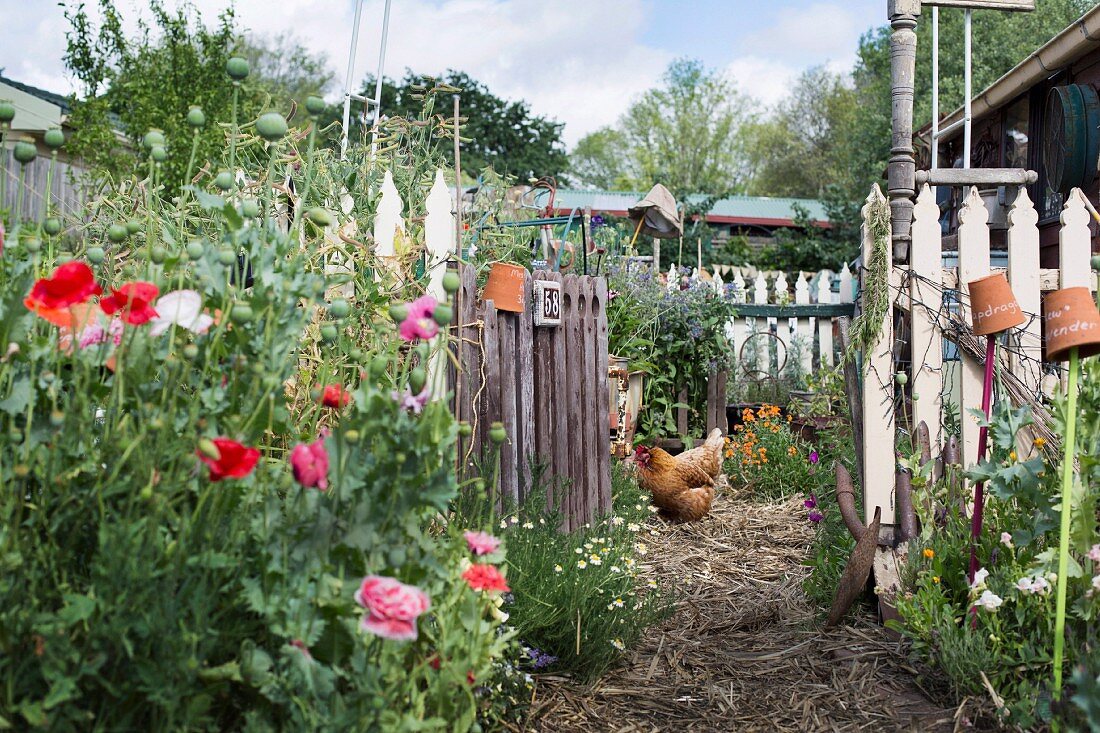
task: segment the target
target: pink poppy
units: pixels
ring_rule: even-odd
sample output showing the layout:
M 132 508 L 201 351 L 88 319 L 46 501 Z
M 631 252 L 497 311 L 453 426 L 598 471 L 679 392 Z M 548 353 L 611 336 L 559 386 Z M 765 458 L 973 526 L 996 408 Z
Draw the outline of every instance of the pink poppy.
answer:
M 469 550 L 476 555 L 487 555 L 496 551 L 501 544 L 501 540 L 485 532 L 480 532 L 465 531 L 464 534 Z
M 413 413 L 419 415 L 430 398 L 429 390 L 426 387 L 419 395 L 413 396 L 411 389 L 406 389 L 403 395 L 395 390 L 391 392 L 391 398 L 400 404 L 400 407 Z
M 324 445 L 324 435 L 312 443 L 296 445 L 290 454 L 289 459 L 295 480 L 305 488 L 317 488 L 324 491 L 328 486 L 327 477 L 329 466 L 329 460 L 327 451 Z
M 425 295 L 412 302 L 408 307 L 408 314 L 400 325 L 400 336 L 406 341 L 412 341 L 418 339 L 430 339 L 436 336 L 440 327 L 433 317 L 437 302 L 435 298 L 429 295 Z
M 371 575 L 364 578 L 360 587 L 355 594 L 355 601 L 368 610 L 361 622 L 361 626 L 364 630 L 386 639 L 397 640 L 415 640 L 418 635 L 416 619 L 430 608 L 430 599 L 424 591 L 414 586 L 408 585 L 390 577 Z

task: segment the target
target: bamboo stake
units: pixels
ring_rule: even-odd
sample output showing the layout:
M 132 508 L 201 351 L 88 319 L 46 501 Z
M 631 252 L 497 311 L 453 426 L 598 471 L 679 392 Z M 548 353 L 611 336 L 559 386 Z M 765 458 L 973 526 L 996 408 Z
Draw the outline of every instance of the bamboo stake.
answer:
M 1078 348 L 1074 347 L 1070 350 L 1069 361 L 1068 394 L 1066 435 L 1063 446 L 1061 505 L 1061 519 L 1057 589 L 1055 632 L 1053 663 L 1054 674 L 1053 697 L 1059 701 L 1061 692 L 1066 610 L 1070 530 L 1071 530 L 1073 464 L 1076 424 L 1078 368 Z

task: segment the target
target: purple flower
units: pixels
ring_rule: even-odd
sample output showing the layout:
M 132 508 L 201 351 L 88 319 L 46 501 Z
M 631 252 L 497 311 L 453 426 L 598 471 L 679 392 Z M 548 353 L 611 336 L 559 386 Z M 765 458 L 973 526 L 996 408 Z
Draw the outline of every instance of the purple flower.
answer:
M 820 522 L 824 519 L 824 515 L 816 510 L 809 511 L 808 519 L 815 524 Z
M 406 389 L 404 394 L 394 391 L 391 392 L 392 399 L 399 403 L 401 408 L 408 410 L 415 414 L 419 415 L 422 411 L 430 396 L 429 390 L 426 388 L 418 395 L 414 396 L 410 390 Z
M 810 453 L 809 458 L 810 463 L 816 465 L 819 461 L 819 453 L 815 450 Z
M 542 669 L 551 665 L 558 661 L 558 657 L 544 652 L 536 648 L 526 648 L 526 653 L 531 661 L 533 669 L 538 670 Z
M 817 499 L 815 494 L 811 493 L 810 497 L 803 502 L 804 506 L 808 509 L 815 509 L 817 505 Z
M 593 229 L 603 226 L 605 222 L 604 218 L 601 215 L 597 214 L 592 216 L 590 220 L 590 224 Z

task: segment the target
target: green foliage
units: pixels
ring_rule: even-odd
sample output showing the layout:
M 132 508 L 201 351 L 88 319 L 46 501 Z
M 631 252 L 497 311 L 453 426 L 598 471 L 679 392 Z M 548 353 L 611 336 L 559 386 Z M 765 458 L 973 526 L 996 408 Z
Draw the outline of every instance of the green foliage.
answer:
M 561 139 L 564 124 L 532 113 L 527 102 L 505 100 L 495 95 L 483 84 L 463 72 L 451 69 L 437 77 L 420 75 L 407 70 L 404 78 L 399 81 L 383 78 L 381 104 L 386 115 L 416 119 L 423 105 L 425 91 L 431 86 L 460 96 L 461 133 L 464 139 L 461 158 L 464 171 L 480 171 L 490 166 L 503 176 L 512 176 L 524 181 L 532 177 L 560 175 L 567 169 L 568 161 Z M 366 133 L 359 119 L 353 117 L 348 133 L 358 140 Z M 375 80 L 369 76 L 363 83 L 361 94 L 372 99 L 375 92 Z M 343 108 L 332 107 L 324 121 L 339 120 Z M 449 102 L 437 112 L 450 121 L 453 117 L 453 110 Z M 442 151 L 449 166 L 453 168 L 453 150 Z
M 37 316 L 22 303 L 35 280 L 53 271 L 58 240 L 33 249 L 12 236 L 0 263 L 0 341 L 8 346 L 0 363 L 0 482 L 9 489 L 0 496 L 0 718 L 19 730 L 467 730 L 489 705 L 477 689 L 494 678 L 508 642 L 489 594 L 472 591 L 460 576 L 469 556 L 462 527 L 442 520 L 458 490 L 453 470 L 456 426 L 444 400 L 430 402 L 416 415 L 391 396 L 408 388 L 417 364 L 447 347 L 442 338 L 411 348 L 398 343 L 386 307 L 423 292 L 415 276 L 378 271 L 365 248 L 342 249 L 316 220 L 279 220 L 287 199 L 271 187 L 275 158 L 292 153 L 302 164 L 297 212 L 353 191 L 349 208 L 330 215 L 336 227 L 365 227 L 376 206 L 382 167 L 389 168 L 414 212 L 431 182 L 435 127 L 402 128 L 395 123 L 383 131 L 394 147 L 376 156 L 376 170 L 363 166 L 369 151 L 355 147 L 341 163 L 299 131 L 271 145 L 248 133 L 230 138 L 241 167 L 256 188 L 247 195 L 256 211 L 244 217 L 244 195 L 203 175 L 169 206 L 162 179 L 180 155 L 90 202 L 84 238 L 63 256 L 90 261 L 97 282 L 114 288 L 139 280 L 166 290 L 189 290 L 217 320 L 204 331 L 182 323 L 157 334 L 149 324 L 121 325 L 90 304 L 95 323 L 83 321 L 65 331 Z M 383 640 L 364 631 L 355 591 L 369 573 L 395 577 L 428 593 L 432 607 L 418 619 L 416 641 Z M 258 464 L 242 476 L 215 482 L 199 457 L 219 435 L 259 450 Z M 319 440 L 328 466 L 325 490 L 306 488 L 287 463 L 291 449 Z M 422 254 L 422 230 L 413 224 L 400 244 L 398 267 L 409 268 Z M 339 383 L 352 397 L 343 410 L 319 405 L 313 390 Z M 350 289 L 352 308 L 327 308 L 324 297 L 338 287 Z M 333 272 L 325 265 L 338 252 L 348 269 Z
M 746 166 L 744 125 L 752 119 L 751 107 L 733 85 L 716 72 L 689 58 L 671 62 L 659 86 L 647 91 L 624 112 L 616 126 L 591 133 L 579 142 L 571 157 L 573 173 L 580 184 L 608 188 L 647 190 L 655 183 L 663 183 L 680 200 L 691 194 L 700 193 L 719 197 L 744 192 L 749 173 Z
M 671 610 L 666 593 L 654 583 L 643 583 L 638 574 L 640 558 L 646 554 L 643 529 L 650 516 L 648 497 L 617 462 L 613 469 L 613 513 L 569 533 L 560 532 L 561 514 L 547 509 L 547 482 L 540 480 L 540 488 L 529 495 L 522 506 L 500 518 L 499 530 L 506 541 L 511 600 L 502 607 L 517 638 L 526 649 L 527 663 L 533 671 L 567 672 L 583 679 L 595 679 L 621 658 L 623 651 L 635 644 L 646 629 L 666 616 Z M 485 504 L 475 504 L 470 510 L 475 518 L 485 514 Z M 568 487 L 553 486 L 552 496 L 559 497 L 568 492 Z
M 646 371 L 642 412 L 639 416 L 638 437 L 646 439 L 677 435 L 676 413 L 681 388 L 687 388 L 689 403 L 689 435 L 700 438 L 704 429 L 698 416 L 705 414 L 707 377 L 712 371 L 729 368 L 730 354 L 724 331 L 734 312 L 734 305 L 724 294 L 718 295 L 708 282 L 689 279 L 685 270 L 680 285 L 671 289 L 649 271 L 625 260 L 611 265 L 608 288 L 616 294 L 608 302 L 609 353 L 630 359 L 630 368 Z
M 250 74 L 269 96 L 273 108 L 289 112 L 294 103 L 297 107 L 291 123 L 300 124 L 306 119 L 305 101 L 309 95 L 323 96 L 333 88 L 336 78 L 328 62 L 327 55 L 314 55 L 301 45 L 291 33 L 283 32 L 273 36 L 246 35 L 233 52 L 249 61 Z
M 789 420 L 784 418 L 778 406 L 765 404 L 756 409 L 746 408 L 742 411 L 741 422 L 733 427 L 725 448 L 724 472 L 737 484 L 744 486 L 755 496 L 770 500 L 784 498 L 803 493 L 809 495 L 815 492 L 821 470 L 820 455 L 813 446 L 807 444 L 792 432 Z

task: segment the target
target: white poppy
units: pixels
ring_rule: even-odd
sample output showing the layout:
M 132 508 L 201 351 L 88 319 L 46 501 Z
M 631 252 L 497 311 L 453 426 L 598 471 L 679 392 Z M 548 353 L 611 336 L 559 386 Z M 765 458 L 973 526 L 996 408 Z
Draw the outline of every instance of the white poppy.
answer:
M 202 300 L 198 292 L 191 290 L 179 290 L 164 294 L 156 301 L 155 306 L 158 315 L 150 321 L 150 334 L 155 337 L 164 333 L 173 325 L 178 325 L 197 334 L 206 333 L 213 323 L 213 318 L 202 312 Z

